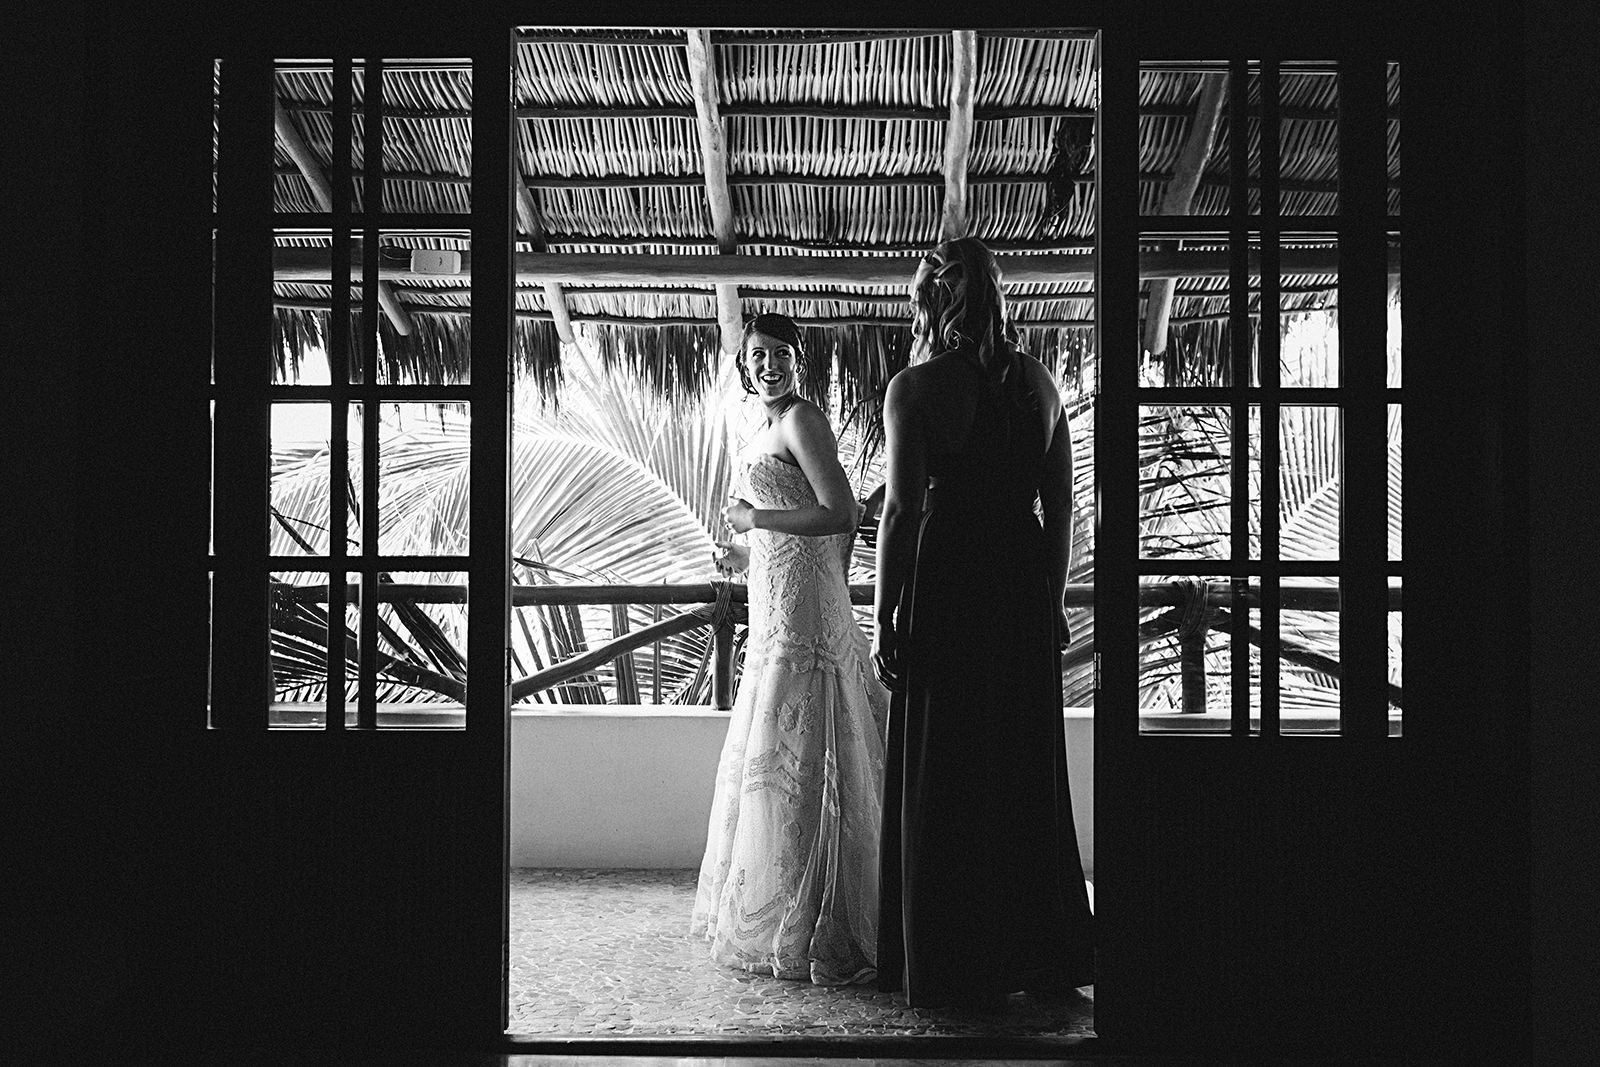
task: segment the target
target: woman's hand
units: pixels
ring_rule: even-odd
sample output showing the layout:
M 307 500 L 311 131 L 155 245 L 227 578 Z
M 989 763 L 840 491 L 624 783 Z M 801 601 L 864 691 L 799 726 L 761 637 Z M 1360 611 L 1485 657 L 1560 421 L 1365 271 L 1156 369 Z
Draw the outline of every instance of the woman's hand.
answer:
M 714 541 L 713 562 L 718 573 L 726 577 L 748 570 L 749 548 L 730 541 Z
M 892 692 L 903 692 L 906 687 L 905 671 L 899 641 L 892 622 L 877 621 L 872 651 L 875 671 L 881 683 Z
M 1071 629 L 1066 610 L 1064 606 L 1058 604 L 1057 611 L 1057 639 L 1059 649 L 1065 650 L 1071 642 Z
M 722 509 L 722 515 L 725 523 L 729 529 L 736 533 L 745 533 L 754 528 L 754 507 L 747 501 L 741 497 L 733 497 L 731 503 Z

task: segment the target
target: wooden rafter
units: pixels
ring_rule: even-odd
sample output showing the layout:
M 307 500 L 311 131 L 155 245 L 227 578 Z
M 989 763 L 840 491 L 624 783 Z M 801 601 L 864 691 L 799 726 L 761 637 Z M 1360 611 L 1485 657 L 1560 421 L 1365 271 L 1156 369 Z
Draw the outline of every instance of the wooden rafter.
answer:
M 680 315 L 630 316 L 603 314 L 573 314 L 570 321 L 605 325 L 651 327 L 674 326 L 706 327 L 715 324 L 712 318 Z M 835 316 L 793 316 L 795 322 L 802 326 L 834 327 L 845 326 L 885 326 L 909 328 L 913 323 L 909 315 L 862 315 Z M 1087 329 L 1096 325 L 1095 318 L 1039 318 L 1014 321 L 1018 330 L 1043 329 Z M 274 298 L 273 306 L 281 309 L 326 312 L 331 308 L 331 301 L 294 298 Z M 470 304 L 451 305 L 419 305 L 412 310 L 418 315 L 460 316 L 470 314 Z M 1173 317 L 1173 324 L 1180 324 L 1229 321 L 1230 313 Z M 550 311 L 518 310 L 515 314 L 519 320 L 548 322 L 553 320 Z M 1258 317 L 1253 311 L 1250 316 L 1253 320 Z
M 1204 78 L 1193 118 L 1175 165 L 1173 178 L 1164 191 L 1160 205 L 1162 215 L 1187 215 L 1214 146 L 1228 92 L 1228 77 L 1214 74 Z M 1174 279 L 1152 279 L 1144 324 L 1143 349 L 1153 355 L 1165 352 L 1175 285 Z
M 722 254 L 737 252 L 737 240 L 728 181 L 727 151 L 720 115 L 715 66 L 709 28 L 689 28 L 685 40 L 708 205 L 714 233 Z M 729 355 L 739 350 L 742 334 L 742 316 L 740 300 L 736 284 L 718 283 L 716 288 L 722 352 Z
M 944 166 L 944 199 L 941 214 L 940 238 L 947 241 L 967 234 L 967 206 L 968 162 L 973 130 L 973 105 L 976 82 L 976 34 L 970 30 L 954 30 L 952 34 L 952 55 L 949 98 L 949 116 L 946 128 Z
M 333 211 L 334 195 L 331 182 L 280 101 L 275 98 L 275 127 L 278 138 L 302 175 L 310 186 L 313 196 L 323 212 Z M 405 309 L 399 302 L 386 282 L 380 281 L 378 289 L 379 304 L 397 333 L 404 336 L 412 333 L 413 325 Z
M 753 101 L 720 105 L 723 117 L 806 117 L 860 120 L 946 122 L 948 109 L 904 106 L 881 106 L 861 107 L 851 104 L 798 104 Z M 630 105 L 574 104 L 557 106 L 528 105 L 516 108 L 514 114 L 518 120 L 695 118 L 694 107 L 678 105 Z M 1036 103 L 974 107 L 973 119 L 980 122 L 1027 118 L 1094 118 L 1093 108 Z M 386 117 L 419 121 L 460 121 L 472 118 L 469 107 L 385 107 Z M 1336 108 L 1308 106 L 1284 106 L 1279 109 L 1280 121 L 1335 122 L 1338 116 Z M 1182 104 L 1152 103 L 1140 107 L 1140 118 L 1191 118 L 1193 109 Z M 314 101 L 288 103 L 284 106 L 292 114 L 308 113 L 329 114 L 332 106 Z M 1391 121 L 1399 120 L 1399 109 L 1391 107 L 1386 117 Z M 1246 113 L 1257 117 L 1260 108 L 1252 105 Z
M 727 176 L 728 186 L 802 186 L 852 188 L 941 185 L 947 181 L 943 173 L 836 175 L 792 173 L 784 174 L 738 174 Z M 558 189 L 692 187 L 703 185 L 704 177 L 699 173 L 674 174 L 561 176 L 551 175 L 524 175 L 521 180 L 529 189 Z M 1052 179 L 1045 173 L 968 173 L 967 185 L 1026 185 L 1047 183 Z M 385 180 L 436 185 L 470 186 L 472 177 L 460 174 L 395 171 L 385 171 Z M 1338 179 L 1284 179 L 1279 180 L 1280 191 L 1329 194 L 1338 192 Z M 1231 185 L 1230 177 L 1220 172 L 1201 175 L 1199 186 L 1225 188 Z M 1174 174 L 1160 171 L 1140 172 L 1139 181 L 1166 184 L 1174 179 Z M 282 166 L 275 173 L 287 175 L 298 173 L 298 167 Z M 1402 188 L 1399 181 L 1391 180 L 1386 185 L 1392 191 Z M 1252 189 L 1260 186 L 1254 178 L 1246 183 Z
M 544 230 L 538 209 L 525 182 L 521 180 L 520 164 L 514 162 L 515 174 L 516 208 L 520 227 L 536 252 L 545 252 L 547 248 L 547 235 Z M 564 298 L 560 281 L 548 280 L 542 283 L 552 320 L 562 344 L 573 344 L 576 340 Z
M 545 254 L 521 252 L 514 257 L 518 282 L 571 281 L 600 285 L 641 283 L 724 284 L 780 287 L 793 284 L 905 286 L 919 262 L 919 256 L 694 255 Z M 1090 281 L 1094 276 L 1095 256 L 1088 254 L 996 255 L 1006 284 Z M 1229 251 L 1142 251 L 1139 256 L 1141 278 L 1227 277 L 1229 270 Z M 326 248 L 283 247 L 273 250 L 276 281 L 329 284 L 332 274 Z M 1337 276 L 1339 252 L 1336 248 L 1284 249 L 1280 253 L 1280 276 Z M 380 265 L 380 278 L 388 281 L 425 282 L 438 277 Z M 358 242 L 354 242 L 350 277 L 359 284 L 362 275 Z M 464 279 L 471 275 L 471 252 L 462 252 L 462 268 L 453 278 Z M 1388 251 L 1388 274 L 1399 274 L 1400 249 Z M 1257 255 L 1249 257 L 1252 273 L 1260 269 Z
M 812 118 L 850 120 L 945 122 L 949 117 L 948 108 L 936 108 L 746 102 L 721 105 L 720 112 L 723 117 L 778 118 Z M 621 107 L 591 106 L 528 106 L 515 109 L 515 117 L 520 120 L 604 119 L 622 120 L 695 117 L 694 108 L 672 105 L 644 105 Z M 993 121 L 1028 118 L 1094 117 L 1094 109 L 1057 105 L 1025 104 L 974 109 L 974 121 Z M 469 117 L 466 112 L 456 111 L 415 115 L 419 118 Z

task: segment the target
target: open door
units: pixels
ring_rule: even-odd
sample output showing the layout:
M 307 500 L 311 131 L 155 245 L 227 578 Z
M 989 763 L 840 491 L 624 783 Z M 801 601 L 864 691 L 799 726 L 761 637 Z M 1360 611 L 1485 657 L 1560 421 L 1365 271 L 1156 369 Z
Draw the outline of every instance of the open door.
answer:
M 217 54 L 213 413 L 215 470 L 210 703 L 196 758 L 222 783 L 201 819 L 213 858 L 197 846 L 193 866 L 202 878 L 238 877 L 250 892 L 209 901 L 186 950 L 198 994 L 189 1010 L 218 1033 L 285 1026 L 290 1033 L 341 1034 L 353 1019 L 400 1034 L 481 1038 L 504 1028 L 508 605 L 507 516 L 508 383 L 512 316 L 511 35 L 503 25 L 464 35 L 441 24 L 426 59 L 373 27 L 352 25 L 318 40 L 318 59 L 271 35 L 228 42 Z M 382 165 L 416 84 L 440 86 L 460 100 L 449 206 L 427 212 Z M 411 277 L 471 305 L 451 326 L 405 307 L 393 293 Z M 460 470 L 439 485 L 405 481 L 418 433 L 460 455 Z M 378 1003 L 361 992 L 380 974 L 393 991 Z M 440 344 L 447 329 L 471 343 Z
M 1103 37 L 1099 259 L 1101 393 L 1096 416 L 1099 511 L 1096 623 L 1101 683 L 1096 703 L 1096 905 L 1102 938 L 1096 1031 L 1119 1047 L 1296 1046 L 1316 1049 L 1401 1048 L 1460 1025 L 1464 979 L 1445 948 L 1465 905 L 1486 884 L 1461 847 L 1488 783 L 1463 779 L 1452 765 L 1467 726 L 1428 716 L 1402 721 L 1399 430 L 1404 401 L 1399 365 L 1399 66 L 1381 35 L 1325 24 L 1204 28 L 1189 37 L 1147 24 L 1109 26 Z M 1412 676 L 1425 695 L 1443 679 Z

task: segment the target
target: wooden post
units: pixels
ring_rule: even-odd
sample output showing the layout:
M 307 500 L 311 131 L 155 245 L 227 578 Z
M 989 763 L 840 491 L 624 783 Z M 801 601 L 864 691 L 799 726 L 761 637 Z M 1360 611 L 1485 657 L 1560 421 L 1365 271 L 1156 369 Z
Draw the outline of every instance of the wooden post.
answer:
M 1180 652 L 1180 673 L 1182 693 L 1182 714 L 1204 714 L 1207 709 L 1207 681 L 1205 671 L 1205 641 L 1215 617 L 1211 602 L 1212 598 L 1211 584 L 1203 579 L 1179 579 L 1182 597 L 1176 631 Z
M 699 138 L 709 214 L 720 251 L 724 254 L 737 253 L 737 238 L 729 189 L 728 154 L 720 115 L 715 66 L 709 29 L 690 29 L 686 31 L 685 43 Z M 720 282 L 715 285 L 721 348 L 724 355 L 738 353 L 743 335 L 742 304 L 736 284 Z
M 952 240 L 967 235 L 968 158 L 973 134 L 973 103 L 976 80 L 976 32 L 969 30 L 957 30 L 952 32 L 952 60 L 944 164 L 945 193 L 941 215 L 940 241 Z
M 1182 691 L 1182 714 L 1205 714 L 1207 702 L 1207 682 L 1204 662 L 1206 631 L 1202 629 L 1192 634 L 1180 634 L 1179 638 Z
M 1192 207 L 1193 197 L 1213 148 L 1227 94 L 1227 78 L 1219 73 L 1205 77 L 1192 123 L 1176 164 L 1174 175 L 1162 198 L 1160 213 L 1168 215 L 1187 215 Z M 1170 312 L 1176 284 L 1175 279 L 1160 278 L 1151 280 L 1142 347 L 1153 356 L 1166 351 Z
M 733 706 L 733 659 L 732 648 L 734 632 L 734 624 L 731 617 L 725 617 L 714 626 L 713 637 L 712 692 L 712 706 L 717 710 L 730 710 Z
M 522 230 L 528 237 L 535 252 L 544 253 L 547 247 L 546 236 L 539 213 L 521 173 L 520 164 L 514 161 L 515 174 L 514 191 L 516 195 L 516 211 Z M 542 283 L 546 296 L 546 302 L 559 338 L 562 344 L 574 344 L 576 339 L 560 282 L 547 279 Z
M 652 642 L 653 688 L 653 703 L 659 705 L 661 701 L 661 644 L 659 640 Z M 661 607 L 658 603 L 652 606 L 652 624 L 659 623 L 661 618 Z

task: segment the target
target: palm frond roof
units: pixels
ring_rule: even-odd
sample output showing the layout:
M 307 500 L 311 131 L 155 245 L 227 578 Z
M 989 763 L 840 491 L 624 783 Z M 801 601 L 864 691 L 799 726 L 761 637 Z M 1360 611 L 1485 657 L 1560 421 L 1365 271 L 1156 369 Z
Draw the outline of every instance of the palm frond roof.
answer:
M 518 252 L 562 255 L 898 258 L 919 255 L 939 241 L 958 42 L 949 30 L 714 30 L 709 36 L 714 101 L 725 149 L 720 159 L 729 217 L 719 223 L 708 187 L 688 30 L 529 28 L 518 33 L 514 75 L 516 160 L 527 194 L 519 219 Z M 1092 150 L 1097 88 L 1096 42 L 1088 32 L 980 30 L 975 34 L 966 175 L 965 229 L 1004 256 L 1076 256 L 1091 267 L 1096 207 Z M 566 277 L 558 285 L 518 278 L 517 358 L 549 388 L 558 380 L 562 318 L 595 335 L 608 359 L 627 363 L 664 392 L 698 391 L 714 373 L 719 347 L 719 294 L 711 282 L 668 278 L 622 282 Z M 470 208 L 472 72 L 464 62 L 386 64 L 383 76 L 383 211 L 465 217 Z M 904 282 L 897 278 L 740 284 L 736 313 L 783 312 L 805 325 L 850 398 L 871 396 L 906 356 L 910 321 Z M 470 251 L 465 236 L 440 231 L 384 234 L 382 255 L 398 272 L 386 285 L 411 322 L 409 335 L 379 323 L 389 381 L 462 381 L 468 365 L 468 277 L 399 272 L 412 247 Z M 1323 71 L 1284 68 L 1281 91 L 1282 210 L 1287 214 L 1328 214 L 1337 195 L 1336 80 Z M 334 79 L 328 63 L 285 61 L 276 74 L 278 104 L 305 150 L 299 157 L 280 136 L 276 162 L 275 206 L 286 213 L 323 211 L 306 164 L 332 171 Z M 1195 121 L 1203 77 L 1191 71 L 1151 69 L 1143 73 L 1140 94 L 1140 203 L 1147 214 L 1159 210 Z M 1092 349 L 1093 282 L 1082 277 L 1009 282 L 1010 311 L 1026 347 L 1071 374 Z M 325 338 L 333 287 L 321 279 L 278 274 L 275 291 L 280 361 L 291 363 Z M 1223 345 L 1228 304 L 1226 276 L 1199 273 L 1179 278 L 1169 306 L 1173 329 L 1191 327 L 1196 345 Z M 1228 117 L 1225 112 L 1187 213 L 1225 216 L 1230 193 Z M 1285 311 L 1331 305 L 1337 279 L 1326 269 L 1280 278 Z M 352 77 L 354 207 L 363 206 L 363 70 Z M 1225 240 L 1151 238 L 1146 250 L 1227 253 Z M 328 237 L 284 234 L 279 249 L 325 255 Z M 1252 112 L 1247 139 L 1252 162 L 1260 158 L 1260 117 Z M 1398 156 L 1391 151 L 1391 208 L 1398 211 Z M 1307 250 L 1335 246 L 1313 237 L 1300 242 Z

